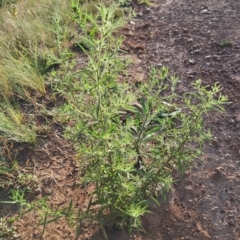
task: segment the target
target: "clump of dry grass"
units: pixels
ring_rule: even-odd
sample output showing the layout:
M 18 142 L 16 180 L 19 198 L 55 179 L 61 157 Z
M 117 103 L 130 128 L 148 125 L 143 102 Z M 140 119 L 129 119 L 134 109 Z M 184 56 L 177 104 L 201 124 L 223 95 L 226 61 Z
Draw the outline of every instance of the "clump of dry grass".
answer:
M 34 129 L 28 124 L 23 121 L 25 121 L 24 117 L 19 108 L 19 107 L 15 106 L 9 102 L 7 98 L 3 98 L 5 99 L 1 101 L 0 106 L 0 129 L 1 137 L 8 140 L 18 142 L 22 142 L 35 143 L 36 141 L 36 133 Z
M 71 7 L 68 0 L 43 0 L 39 1 L 33 0 L 25 0 L 14 3 L 1 0 L 0 5 L 3 6 L 0 10 L 0 111 L 1 109 L 0 117 L 1 121 L 0 126 L 0 135 L 7 139 L 23 142 L 33 142 L 37 139 L 35 131 L 20 119 L 23 119 L 22 113 L 10 103 L 17 102 L 19 98 L 27 100 L 31 100 L 31 96 L 32 92 L 37 92 L 41 94 L 45 94 L 45 78 L 44 74 L 47 72 L 49 65 L 54 62 L 61 61 L 61 56 L 65 45 L 73 31 L 74 25 L 71 16 Z
M 29 0 L 31 1 L 22 1 L 14 5 L 8 6 L 0 11 L 0 40 L 0 66 L 2 81 L 1 90 L 6 96 L 10 96 L 18 91 L 26 93 L 26 88 L 32 89 L 41 93 L 45 94 L 44 84 L 44 80 L 41 75 L 42 71 L 38 67 L 44 67 L 37 63 L 38 59 L 43 59 L 49 56 L 60 58 L 61 56 L 61 44 L 71 35 L 71 26 L 70 5 L 67 0 L 60 0 L 50 1 L 44 0 L 40 1 Z

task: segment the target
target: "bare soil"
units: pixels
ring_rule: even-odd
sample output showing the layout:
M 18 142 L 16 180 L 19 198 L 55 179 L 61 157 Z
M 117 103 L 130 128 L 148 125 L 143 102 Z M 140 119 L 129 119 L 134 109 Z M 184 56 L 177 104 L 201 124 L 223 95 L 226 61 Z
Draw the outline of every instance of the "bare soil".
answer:
M 180 93 L 189 89 L 190 83 L 197 79 L 202 79 L 203 84 L 212 86 L 217 81 L 222 87 L 223 94 L 228 96 L 230 103 L 226 107 L 226 113 L 212 113 L 206 119 L 206 126 L 211 129 L 214 139 L 204 147 L 204 153 L 200 158 L 195 160 L 192 166 L 183 177 L 179 176 L 165 204 L 160 198 L 161 206 L 152 206 L 152 214 L 148 214 L 142 218 L 146 232 L 134 233 L 130 236 L 128 232 L 114 229 L 107 230 L 109 240 L 203 240 L 207 239 L 218 240 L 240 240 L 240 16 L 240 0 L 155 0 L 154 6 L 132 5 L 138 15 L 121 32 L 127 37 L 123 47 L 134 61 L 132 66 L 129 70 L 129 76 L 133 76 L 136 81 L 145 81 L 150 67 L 154 66 L 158 67 L 167 66 L 181 81 Z M 83 208 L 87 206 L 91 189 L 80 189 L 77 185 L 78 168 L 75 153 L 70 143 L 63 137 L 61 128 L 53 124 L 47 137 L 40 139 L 36 147 L 30 150 L 23 149 L 19 154 L 22 158 L 21 164 L 22 168 L 28 169 L 36 175 L 41 185 L 39 190 L 29 197 L 35 198 L 50 194 L 49 202 L 52 207 L 58 207 L 67 206 L 71 198 L 75 207 Z M 37 226 L 38 221 L 36 212 L 30 212 L 14 223 L 20 239 L 28 240 L 33 239 L 52 240 L 63 239 L 74 240 L 74 230 L 67 226 L 63 219 L 47 225 L 44 235 L 41 235 L 42 226 Z M 95 225 L 89 225 L 84 228 L 80 239 L 101 240 L 105 238 Z M 0 209 L 1 215 L 14 214 L 15 209 L 3 204 Z M 1 198 L 5 198 L 2 193 Z

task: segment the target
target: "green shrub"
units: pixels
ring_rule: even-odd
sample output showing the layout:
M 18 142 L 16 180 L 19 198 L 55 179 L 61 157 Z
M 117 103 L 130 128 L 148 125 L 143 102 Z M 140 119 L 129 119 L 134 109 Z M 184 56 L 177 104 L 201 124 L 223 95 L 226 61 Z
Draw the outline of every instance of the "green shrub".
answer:
M 74 5 L 75 16 L 83 34 L 80 47 L 88 56 L 87 66 L 82 70 L 74 74 L 75 79 L 71 83 L 72 92 L 64 94 L 69 101 L 61 109 L 63 121 L 75 122 L 74 126 L 69 126 L 66 130 L 66 135 L 73 141 L 77 150 L 82 173 L 82 185 L 93 184 L 95 186 L 90 204 L 89 211 L 98 206 L 98 213 L 92 213 L 92 218 L 102 224 L 116 224 L 120 226 L 127 226 L 131 228 L 141 228 L 141 216 L 148 211 L 148 207 L 153 201 L 157 203 L 156 195 L 160 193 L 164 198 L 166 192 L 170 189 L 173 182 L 172 171 L 177 170 L 183 172 L 201 152 L 204 141 L 211 138 L 211 134 L 204 126 L 204 115 L 212 110 L 223 110 L 222 105 L 226 102 L 226 98 L 219 93 L 221 89 L 217 84 L 213 85 L 210 90 L 202 85 L 200 79 L 192 84 L 192 90 L 182 96 L 178 94 L 178 79 L 174 76 L 169 76 L 166 66 L 159 70 L 155 68 L 151 69 L 148 81 L 137 84 L 132 80 L 118 80 L 119 75 L 126 69 L 127 61 L 120 54 L 123 39 L 116 36 L 115 31 L 124 24 L 123 18 L 115 18 L 115 12 L 118 6 L 114 5 L 106 7 L 100 3 L 97 15 L 84 12 Z

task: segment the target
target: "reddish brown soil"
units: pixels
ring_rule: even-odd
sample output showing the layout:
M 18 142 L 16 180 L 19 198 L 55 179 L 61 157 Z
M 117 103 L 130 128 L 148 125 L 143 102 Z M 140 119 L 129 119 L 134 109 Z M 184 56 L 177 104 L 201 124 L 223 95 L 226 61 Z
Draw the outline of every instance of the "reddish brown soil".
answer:
M 202 240 L 206 239 L 221 240 L 240 240 L 240 20 L 239 16 L 240 8 L 240 1 L 234 0 L 156 0 L 153 7 L 133 5 L 138 15 L 122 30 L 126 37 L 124 48 L 134 60 L 133 66 L 129 72 L 138 81 L 146 81 L 146 74 L 150 66 L 160 67 L 163 65 L 169 67 L 172 73 L 178 76 L 181 82 L 181 91 L 185 91 L 194 80 L 201 78 L 204 85 L 211 85 L 215 82 L 219 82 L 223 89 L 223 93 L 229 97 L 230 104 L 226 105 L 226 113 L 212 113 L 206 120 L 206 124 L 212 131 L 214 139 L 204 147 L 204 154 L 193 163 L 192 167 L 184 177 L 179 177 L 168 197 L 167 203 L 162 202 L 160 207 L 152 206 L 153 214 L 149 214 L 143 217 L 145 233 L 135 233 L 130 236 L 127 232 L 113 229 L 108 230 L 109 240 L 181 240 Z M 66 206 L 73 198 L 74 206 L 85 209 L 89 199 L 88 194 L 92 189 L 81 189 L 75 186 L 78 171 L 75 154 L 70 144 L 62 136 L 62 132 L 57 128 L 51 127 L 51 134 L 39 141 L 36 148 L 25 157 L 27 161 L 22 163 L 24 167 L 28 166 L 36 175 L 41 185 L 41 190 L 32 197 L 41 196 L 51 193 L 49 200 L 52 207 Z M 47 225 L 44 235 L 41 236 L 42 226 L 37 226 L 38 220 L 35 212 L 30 212 L 14 224 L 18 227 L 19 238 L 24 240 L 37 239 L 49 240 L 62 239 L 74 240 L 74 230 L 67 226 L 63 220 Z M 103 236 L 96 226 L 87 226 L 79 239 L 103 240 Z M 230 42 L 232 46 L 220 46 L 226 39 Z M 0 210 L 5 214 L 8 207 L 4 205 Z

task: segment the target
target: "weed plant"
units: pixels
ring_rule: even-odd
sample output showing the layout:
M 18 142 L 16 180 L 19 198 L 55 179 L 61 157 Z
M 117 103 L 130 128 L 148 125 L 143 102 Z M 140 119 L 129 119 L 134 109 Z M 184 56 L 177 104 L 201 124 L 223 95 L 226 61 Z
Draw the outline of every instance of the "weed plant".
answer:
M 220 48 L 221 47 L 231 47 L 233 45 L 231 41 L 229 40 L 225 40 L 219 43 Z
M 11 226 L 8 225 L 10 225 L 5 219 L 1 218 L 0 219 L 0 238 L 4 239 L 13 240 L 18 239 L 19 236 L 16 233 L 16 228 L 15 228 Z
M 123 38 L 116 36 L 115 32 L 124 24 L 126 19 L 122 18 L 116 18 L 115 13 L 118 6 L 114 4 L 107 7 L 102 4 L 97 6 L 98 14 L 86 13 L 77 5 L 72 2 L 72 7 L 75 14 L 75 19 L 79 25 L 82 33 L 79 45 L 88 57 L 88 63 L 84 69 L 74 73 L 75 83 L 69 82 L 73 88 L 70 94 L 66 91 L 65 96 L 68 101 L 61 109 L 62 121 L 76 123 L 66 128 L 66 136 L 74 142 L 79 158 L 79 163 L 82 169 L 81 178 L 83 185 L 94 184 L 94 189 L 88 210 L 90 212 L 98 205 L 98 213 L 92 213 L 92 218 L 102 225 L 117 225 L 121 227 L 128 226 L 131 230 L 135 228 L 141 228 L 141 218 L 148 210 L 149 205 L 153 202 L 158 203 L 157 197 L 160 193 L 164 199 L 167 192 L 171 187 L 174 180 L 171 172 L 177 170 L 183 173 L 195 158 L 201 154 L 204 141 L 211 138 L 210 131 L 204 128 L 204 115 L 212 110 L 223 110 L 222 105 L 226 102 L 226 98 L 220 94 L 221 87 L 216 84 L 209 88 L 202 86 L 200 79 L 193 83 L 191 91 L 179 96 L 177 89 L 179 84 L 176 76 L 170 76 L 166 67 L 160 69 L 152 68 L 149 75 L 149 80 L 137 85 L 133 81 L 123 80 L 119 81 L 118 77 L 126 68 L 128 61 L 120 55 Z

